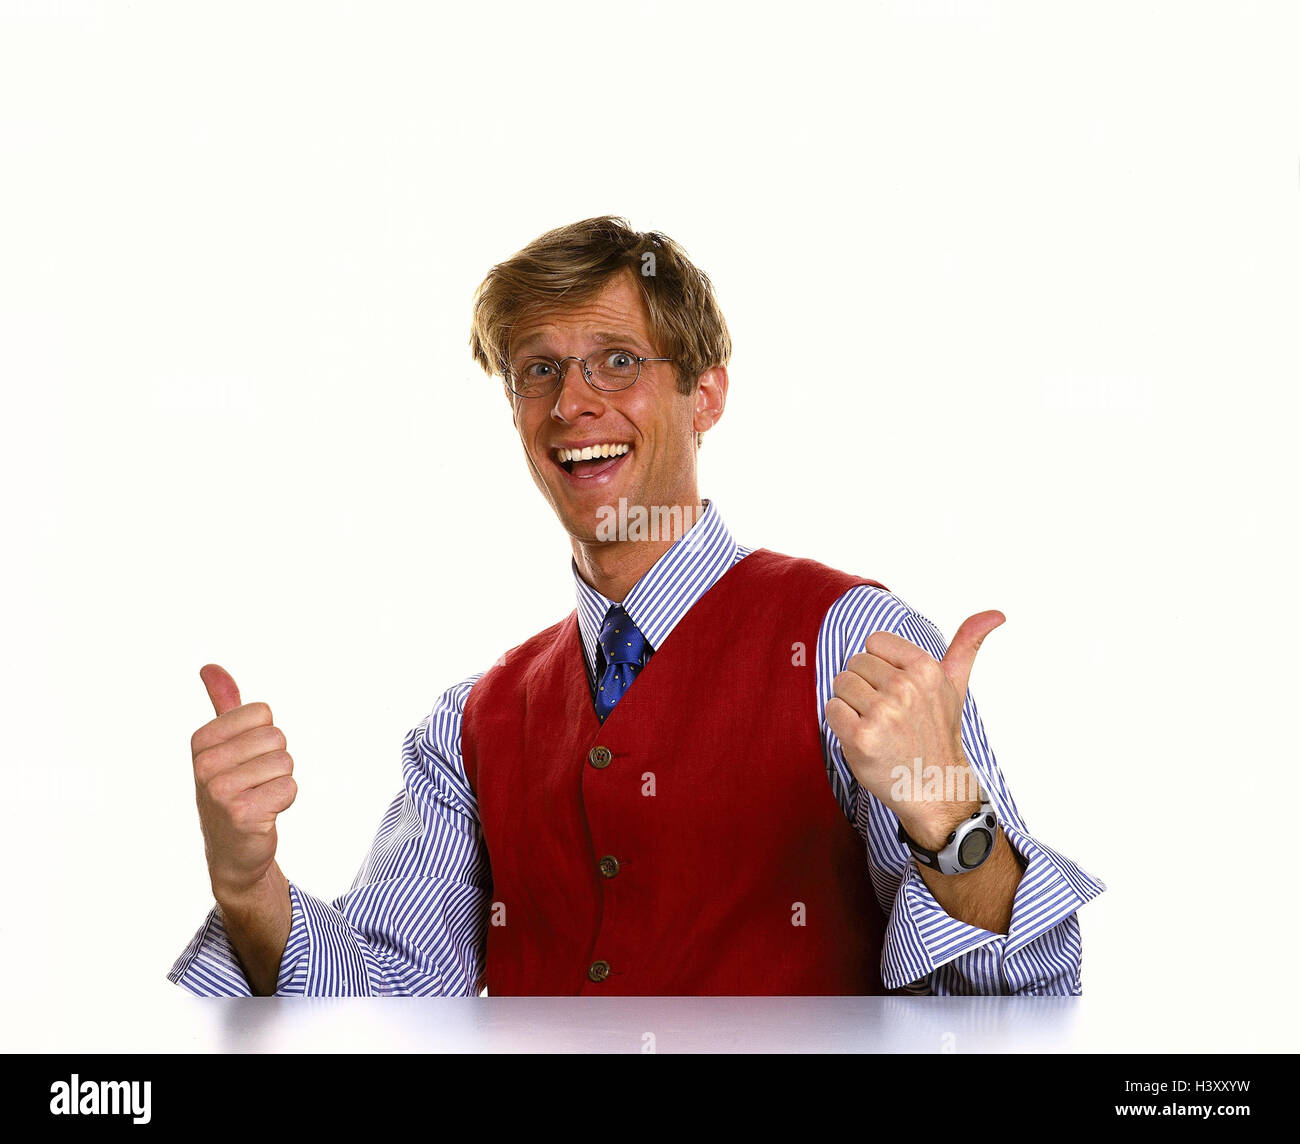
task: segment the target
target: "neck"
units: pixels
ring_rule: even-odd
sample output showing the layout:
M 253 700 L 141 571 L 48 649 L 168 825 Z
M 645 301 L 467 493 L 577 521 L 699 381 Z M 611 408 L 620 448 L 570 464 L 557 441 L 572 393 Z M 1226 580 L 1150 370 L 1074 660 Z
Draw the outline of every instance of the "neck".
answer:
M 599 541 L 572 538 L 573 558 L 579 573 L 590 586 L 614 603 L 622 603 L 635 585 L 668 550 L 683 532 L 696 525 L 706 507 L 696 496 L 673 506 L 653 520 L 646 511 L 633 506 L 620 513 L 616 522 L 618 539 Z

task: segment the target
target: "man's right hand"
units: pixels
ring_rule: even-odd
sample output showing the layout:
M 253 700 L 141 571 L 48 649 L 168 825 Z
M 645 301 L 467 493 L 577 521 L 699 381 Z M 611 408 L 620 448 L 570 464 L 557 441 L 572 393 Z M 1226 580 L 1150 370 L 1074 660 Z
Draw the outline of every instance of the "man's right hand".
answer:
M 237 899 L 254 891 L 263 881 L 276 856 L 276 816 L 291 806 L 298 790 L 292 775 L 293 764 L 283 732 L 274 725 L 270 708 L 264 703 L 241 704 L 239 690 L 232 677 L 222 667 L 210 663 L 199 671 L 217 715 L 192 735 L 191 746 L 198 807 L 213 891 L 219 902 L 224 898 Z
M 291 923 L 291 907 L 287 881 L 276 863 L 276 817 L 293 803 L 297 790 L 285 736 L 273 723 L 270 708 L 264 703 L 241 704 L 239 691 L 232 677 L 218 665 L 208 664 L 199 671 L 217 716 L 194 733 L 191 743 L 197 802 L 213 893 L 222 914 L 229 938 L 239 956 L 254 994 L 273 994 Z

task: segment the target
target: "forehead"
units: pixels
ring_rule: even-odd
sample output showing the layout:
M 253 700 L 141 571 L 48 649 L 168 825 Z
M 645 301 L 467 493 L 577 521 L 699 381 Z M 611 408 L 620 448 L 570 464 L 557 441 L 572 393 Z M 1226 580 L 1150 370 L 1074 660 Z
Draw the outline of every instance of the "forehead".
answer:
M 566 307 L 542 310 L 527 316 L 516 325 L 510 340 L 511 354 L 526 350 L 566 350 L 576 342 L 611 342 L 625 339 L 632 343 L 627 348 L 650 349 L 649 316 L 640 290 L 630 274 L 619 274 L 606 283 L 599 293 L 587 301 Z

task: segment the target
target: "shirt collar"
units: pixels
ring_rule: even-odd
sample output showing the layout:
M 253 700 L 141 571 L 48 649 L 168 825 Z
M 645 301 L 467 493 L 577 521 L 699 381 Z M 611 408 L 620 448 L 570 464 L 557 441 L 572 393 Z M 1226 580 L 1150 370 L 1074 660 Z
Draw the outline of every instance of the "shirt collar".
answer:
M 704 510 L 693 524 L 635 584 L 621 605 L 652 648 L 658 650 L 682 617 L 736 561 L 741 550 L 712 501 L 706 499 Z M 586 583 L 571 560 L 577 600 L 577 617 L 589 678 L 594 678 L 598 634 L 612 602 Z

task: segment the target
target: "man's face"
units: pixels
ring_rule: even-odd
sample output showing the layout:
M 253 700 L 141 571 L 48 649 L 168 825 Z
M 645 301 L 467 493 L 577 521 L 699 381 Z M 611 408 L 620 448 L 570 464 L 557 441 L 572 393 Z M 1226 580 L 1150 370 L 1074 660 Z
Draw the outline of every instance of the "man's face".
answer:
M 579 361 L 567 361 L 560 387 L 542 398 L 513 397 L 514 419 L 535 482 L 575 541 L 595 542 L 599 508 L 617 505 L 622 496 L 630 506 L 697 504 L 695 432 L 710 427 L 720 410 L 716 376 L 701 392 L 685 396 L 676 389 L 676 369 L 672 362 L 645 362 L 634 386 L 615 392 L 599 391 L 586 381 Z M 593 358 L 602 350 L 621 348 L 643 357 L 663 356 L 651 339 L 647 311 L 631 273 L 614 277 L 593 300 L 570 308 L 542 313 L 517 327 L 510 342 L 511 361 L 538 354 L 558 361 L 567 357 Z M 561 463 L 559 449 L 610 446 L 611 457 Z

